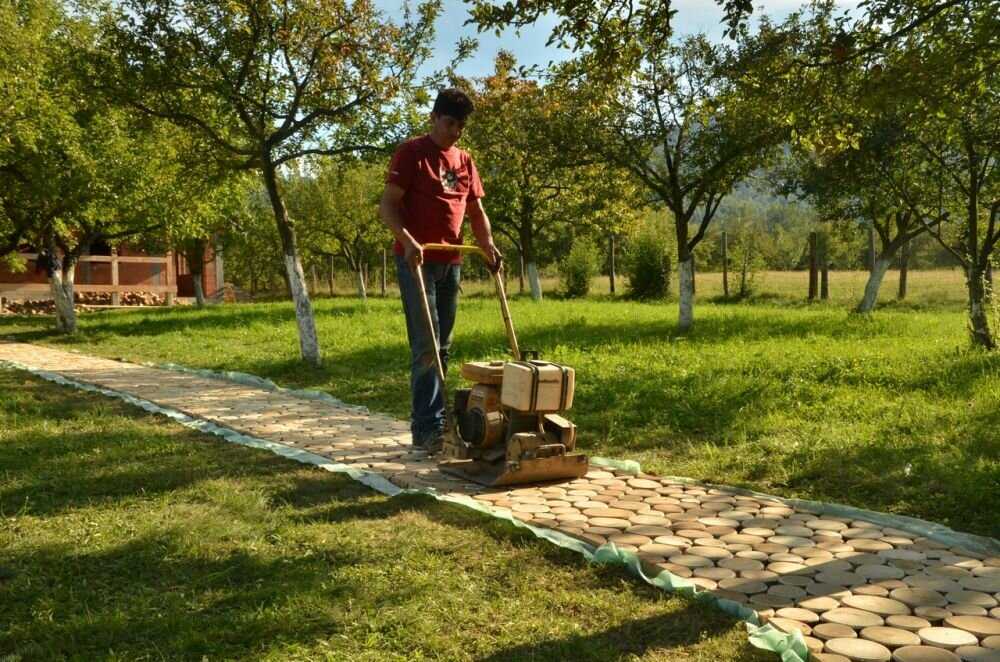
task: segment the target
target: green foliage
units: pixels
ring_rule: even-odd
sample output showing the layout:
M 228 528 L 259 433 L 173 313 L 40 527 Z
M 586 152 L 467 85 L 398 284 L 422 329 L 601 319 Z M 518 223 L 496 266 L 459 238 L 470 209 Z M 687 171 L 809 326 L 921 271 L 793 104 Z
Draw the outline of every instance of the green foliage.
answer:
M 667 297 L 670 291 L 672 243 L 667 232 L 654 218 L 652 223 L 648 222 L 630 237 L 624 257 L 623 265 L 629 280 L 629 295 L 637 299 L 662 299 Z
M 584 238 L 576 238 L 567 256 L 560 261 L 559 268 L 563 290 L 567 297 L 574 298 L 585 296 L 589 293 L 592 278 L 598 274 L 600 256 L 597 248 L 593 242 Z

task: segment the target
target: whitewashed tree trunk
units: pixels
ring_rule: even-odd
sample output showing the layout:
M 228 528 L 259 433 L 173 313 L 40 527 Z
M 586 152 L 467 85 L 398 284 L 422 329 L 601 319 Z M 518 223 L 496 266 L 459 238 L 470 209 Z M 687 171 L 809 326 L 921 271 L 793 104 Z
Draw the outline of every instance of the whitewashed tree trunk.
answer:
M 301 262 L 297 254 L 290 255 L 286 253 L 284 259 L 289 286 L 295 306 L 297 323 L 299 334 L 301 354 L 306 361 L 314 365 L 320 365 L 321 357 L 313 312 L 307 289 L 305 277 Z
M 361 300 L 365 301 L 367 298 L 367 290 L 363 270 L 359 267 L 356 271 L 357 279 L 356 277 L 358 295 Z
M 680 331 L 684 332 L 689 331 L 693 324 L 694 284 L 694 266 L 692 257 L 688 256 L 686 260 L 679 262 L 679 319 L 678 326 Z
M 865 288 L 864 294 L 862 299 L 856 307 L 855 312 L 860 313 L 869 313 L 874 309 L 880 288 L 884 278 L 891 265 L 891 257 L 887 257 L 883 254 L 876 258 Z
M 282 246 L 286 282 L 295 307 L 301 354 L 305 361 L 315 366 L 321 365 L 321 356 L 313 311 L 309 296 L 304 272 L 298 251 L 294 227 L 290 221 L 278 187 L 276 170 L 269 160 L 271 155 L 265 150 L 264 159 L 263 178 L 274 213 L 277 227 Z
M 69 269 L 65 274 L 61 268 L 54 268 L 50 276 L 50 289 L 55 305 L 56 325 L 58 330 L 63 333 L 70 334 L 75 333 L 77 328 L 77 321 L 74 303 L 74 269 Z
M 542 290 L 540 282 L 540 278 L 536 263 L 532 261 L 527 263 L 527 270 L 532 299 L 536 301 L 542 300 L 543 296 Z

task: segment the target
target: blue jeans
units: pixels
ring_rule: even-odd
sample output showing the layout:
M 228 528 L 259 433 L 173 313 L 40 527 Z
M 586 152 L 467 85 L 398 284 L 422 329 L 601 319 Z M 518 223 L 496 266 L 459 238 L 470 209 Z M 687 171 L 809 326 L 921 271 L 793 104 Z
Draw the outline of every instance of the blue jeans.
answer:
M 426 327 L 418 285 L 409 266 L 402 257 L 396 255 L 396 267 L 411 353 L 411 392 L 412 398 L 411 429 L 414 445 L 423 445 L 443 430 L 446 420 L 444 384 L 440 383 L 433 355 L 433 343 Z M 460 264 L 425 263 L 421 268 L 434 328 L 439 344 L 441 362 L 446 372 L 457 308 L 460 278 Z

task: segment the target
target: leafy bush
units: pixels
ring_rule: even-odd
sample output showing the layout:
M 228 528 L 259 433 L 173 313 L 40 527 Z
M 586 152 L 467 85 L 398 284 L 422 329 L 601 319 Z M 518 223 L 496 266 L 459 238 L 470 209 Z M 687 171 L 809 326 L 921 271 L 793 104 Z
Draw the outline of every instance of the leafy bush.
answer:
M 629 279 L 629 292 L 631 297 L 639 299 L 659 299 L 666 298 L 669 292 L 671 272 L 670 243 L 664 232 L 654 227 L 641 230 L 631 239 L 624 266 Z
M 559 269 L 562 285 L 566 296 L 572 298 L 585 296 L 590 290 L 591 279 L 598 274 L 599 256 L 597 248 L 591 241 L 584 239 L 577 239 L 566 257 L 559 265 Z

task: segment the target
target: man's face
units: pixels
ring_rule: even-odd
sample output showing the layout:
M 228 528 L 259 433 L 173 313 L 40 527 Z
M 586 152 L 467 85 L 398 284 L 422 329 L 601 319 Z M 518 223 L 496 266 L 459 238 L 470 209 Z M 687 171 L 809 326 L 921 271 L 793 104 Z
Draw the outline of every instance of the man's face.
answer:
M 444 148 L 448 148 L 454 145 L 458 141 L 461 136 L 465 126 L 465 120 L 460 120 L 448 115 L 441 115 L 431 112 L 431 131 L 432 137 L 438 145 Z

